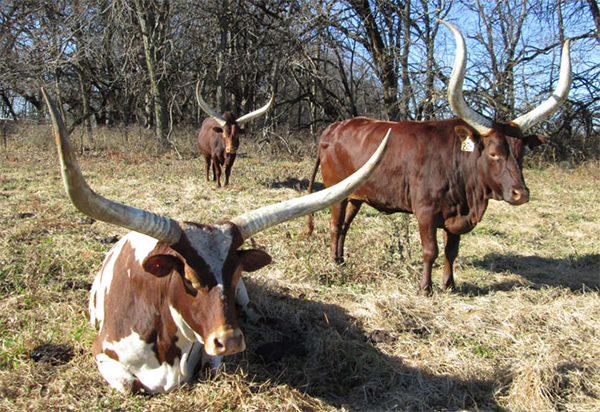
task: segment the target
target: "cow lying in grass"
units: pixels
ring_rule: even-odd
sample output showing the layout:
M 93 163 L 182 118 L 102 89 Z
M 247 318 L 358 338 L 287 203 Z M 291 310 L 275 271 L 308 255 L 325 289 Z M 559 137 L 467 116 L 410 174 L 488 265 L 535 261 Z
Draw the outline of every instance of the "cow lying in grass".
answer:
M 80 171 L 65 127 L 52 100 L 42 90 L 50 110 L 66 190 L 73 204 L 87 216 L 133 230 L 110 250 L 93 284 L 90 296 L 90 321 L 100 329 L 91 349 L 99 370 L 112 387 L 122 393 L 141 392 L 154 393 L 167 392 L 192 379 L 198 370 L 206 364 L 214 368 L 220 364 L 221 356 L 234 354 L 245 350 L 245 340 L 236 320 L 235 302 L 245 308 L 249 301 L 241 276 L 242 271 L 254 271 L 268 264 L 272 260 L 266 252 L 254 249 L 241 249 L 244 241 L 259 232 L 283 222 L 324 208 L 346 197 L 368 179 L 382 159 L 387 143 L 387 137 L 368 162 L 356 173 L 336 186 L 318 193 L 286 201 L 247 212 L 230 220 L 210 225 L 191 222 L 179 222 L 170 218 L 108 200 L 94 193 L 86 183 Z

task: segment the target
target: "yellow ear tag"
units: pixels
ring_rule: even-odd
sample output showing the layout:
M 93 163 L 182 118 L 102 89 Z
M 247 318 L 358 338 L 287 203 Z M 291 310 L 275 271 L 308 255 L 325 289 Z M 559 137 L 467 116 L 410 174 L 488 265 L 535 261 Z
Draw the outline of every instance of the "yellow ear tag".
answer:
M 468 152 L 473 152 L 475 147 L 475 143 L 469 138 L 471 137 L 468 137 L 462 142 L 461 147 L 461 151 Z

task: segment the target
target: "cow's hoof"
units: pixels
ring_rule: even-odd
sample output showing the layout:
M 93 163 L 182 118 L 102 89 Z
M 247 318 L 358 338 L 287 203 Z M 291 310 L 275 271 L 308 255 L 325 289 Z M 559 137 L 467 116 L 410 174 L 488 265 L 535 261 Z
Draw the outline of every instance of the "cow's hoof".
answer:
M 426 287 L 424 288 L 420 288 L 419 293 L 420 296 L 429 297 L 433 294 L 432 293 L 431 287 Z
M 454 282 L 450 282 L 446 284 L 444 284 L 442 285 L 442 289 L 445 291 L 453 291 L 455 288 L 455 284 Z

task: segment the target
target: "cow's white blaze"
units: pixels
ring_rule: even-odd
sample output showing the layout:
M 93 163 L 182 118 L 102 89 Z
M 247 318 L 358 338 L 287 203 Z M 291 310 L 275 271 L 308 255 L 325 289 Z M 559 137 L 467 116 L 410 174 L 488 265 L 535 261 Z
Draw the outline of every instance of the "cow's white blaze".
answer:
M 218 284 L 223 288 L 223 283 L 222 268 L 229 254 L 232 243 L 231 232 L 231 227 L 227 225 L 217 225 L 209 227 L 205 226 L 195 227 L 188 227 L 185 232 L 191 244 L 200 256 L 209 267 Z

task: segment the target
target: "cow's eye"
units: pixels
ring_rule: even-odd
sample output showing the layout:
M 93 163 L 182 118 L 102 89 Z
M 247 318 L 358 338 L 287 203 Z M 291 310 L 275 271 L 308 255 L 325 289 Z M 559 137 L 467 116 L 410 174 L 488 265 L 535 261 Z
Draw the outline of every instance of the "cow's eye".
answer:
M 490 154 L 489 152 L 489 157 L 494 160 L 498 160 L 500 157 L 497 153 L 493 152 L 491 152 Z

